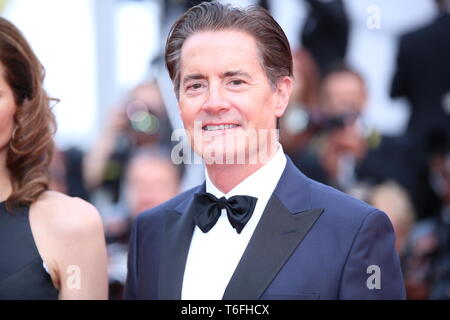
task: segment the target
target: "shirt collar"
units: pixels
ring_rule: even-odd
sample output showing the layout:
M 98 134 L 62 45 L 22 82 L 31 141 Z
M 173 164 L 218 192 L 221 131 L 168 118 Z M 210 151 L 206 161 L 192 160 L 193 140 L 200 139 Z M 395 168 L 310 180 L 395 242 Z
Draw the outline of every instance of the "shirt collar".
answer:
M 271 194 L 275 188 L 285 168 L 287 160 L 282 147 L 278 142 L 278 149 L 274 157 L 263 166 L 236 186 L 226 194 L 220 191 L 212 182 L 209 177 L 207 170 L 205 168 L 206 191 L 212 194 L 218 198 L 225 196 L 227 199 L 236 195 L 246 195 L 258 198 L 267 197 L 267 193 Z

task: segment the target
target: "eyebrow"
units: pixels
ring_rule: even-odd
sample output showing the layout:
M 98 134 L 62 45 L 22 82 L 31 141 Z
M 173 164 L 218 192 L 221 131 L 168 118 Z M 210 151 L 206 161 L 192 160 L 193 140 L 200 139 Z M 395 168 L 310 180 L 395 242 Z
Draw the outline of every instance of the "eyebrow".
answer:
M 238 76 L 242 76 L 251 79 L 253 78 L 248 73 L 241 70 L 237 70 L 235 71 L 228 71 L 223 73 L 220 77 L 222 78 Z
M 220 77 L 221 79 L 226 78 L 237 76 L 241 76 L 245 77 L 249 79 L 253 79 L 252 78 L 248 73 L 241 70 L 235 70 L 231 71 L 227 71 L 221 74 Z M 206 76 L 201 74 L 191 74 L 187 75 L 183 78 L 182 83 L 184 83 L 191 80 L 199 80 L 206 79 Z
M 191 80 L 199 80 L 204 79 L 207 77 L 201 74 L 189 74 L 191 75 L 187 75 L 183 78 L 182 83 L 184 83 Z

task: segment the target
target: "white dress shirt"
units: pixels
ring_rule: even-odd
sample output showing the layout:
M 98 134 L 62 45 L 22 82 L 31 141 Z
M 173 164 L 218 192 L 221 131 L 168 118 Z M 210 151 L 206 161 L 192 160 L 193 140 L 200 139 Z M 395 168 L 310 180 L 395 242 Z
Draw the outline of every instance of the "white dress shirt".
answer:
M 193 235 L 186 264 L 182 289 L 182 300 L 221 300 L 225 290 L 239 262 L 273 192 L 286 166 L 286 159 L 281 145 L 279 143 L 277 152 L 271 160 L 226 194 L 217 189 L 211 181 L 207 172 L 205 173 L 206 181 L 206 191 L 221 199 L 224 195 L 227 199 L 236 195 L 248 195 L 258 199 L 252 216 L 240 234 L 232 227 L 227 217 L 225 208 L 216 224 L 208 233 L 203 233 L 196 225 Z

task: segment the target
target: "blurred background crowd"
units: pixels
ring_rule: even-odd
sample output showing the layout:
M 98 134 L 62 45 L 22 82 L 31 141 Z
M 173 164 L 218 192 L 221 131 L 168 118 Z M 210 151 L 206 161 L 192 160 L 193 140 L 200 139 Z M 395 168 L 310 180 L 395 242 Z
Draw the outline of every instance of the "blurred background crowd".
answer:
M 269 9 L 288 35 L 294 55 L 295 86 L 287 112 L 281 121 L 280 139 L 285 151 L 302 171 L 311 178 L 339 189 L 371 204 L 387 213 L 394 227 L 409 299 L 450 299 L 450 0 L 281 0 L 225 1 L 242 6 L 257 4 Z M 57 150 L 52 165 L 52 188 L 85 199 L 97 207 L 103 218 L 108 247 L 111 299 L 120 299 L 126 275 L 127 246 L 131 223 L 138 214 L 171 198 L 184 190 L 202 182 L 204 173 L 201 165 L 175 165 L 171 160 L 171 151 L 176 141 L 170 141 L 173 130 L 182 127 L 173 90 L 162 59 L 166 36 L 170 26 L 181 13 L 201 1 L 175 0 L 0 0 L 0 13 L 14 23 L 23 31 L 47 70 L 46 90 L 61 102 L 53 107 L 58 119 Z

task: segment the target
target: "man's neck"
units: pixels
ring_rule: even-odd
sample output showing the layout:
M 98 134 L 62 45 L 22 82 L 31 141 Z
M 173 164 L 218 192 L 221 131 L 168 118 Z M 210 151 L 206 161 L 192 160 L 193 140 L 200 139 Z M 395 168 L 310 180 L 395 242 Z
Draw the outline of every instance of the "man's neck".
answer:
M 226 195 L 229 192 L 243 181 L 261 168 L 269 162 L 275 156 L 277 152 L 277 147 L 275 150 L 269 157 L 267 157 L 265 162 L 258 162 L 254 164 L 216 164 L 206 165 L 207 172 L 210 179 L 214 186 Z
M 213 185 L 225 194 L 232 190 L 235 187 L 263 166 L 262 164 L 248 165 L 228 165 L 208 165 L 207 167 L 208 175 Z

